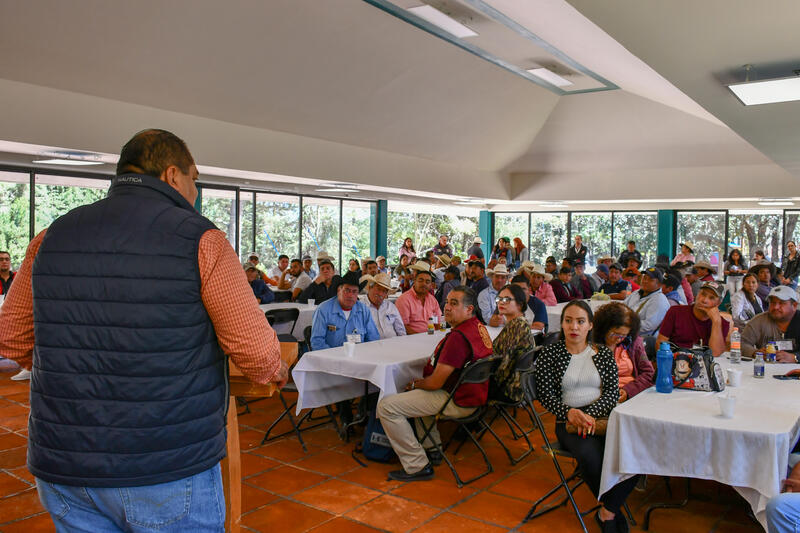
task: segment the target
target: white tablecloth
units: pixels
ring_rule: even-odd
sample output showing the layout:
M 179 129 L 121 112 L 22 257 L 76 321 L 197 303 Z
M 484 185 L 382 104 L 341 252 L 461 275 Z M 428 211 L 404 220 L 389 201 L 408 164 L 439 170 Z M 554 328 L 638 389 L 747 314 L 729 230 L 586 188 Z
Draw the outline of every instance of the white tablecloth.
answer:
M 353 357 L 348 357 L 342 347 L 306 352 L 291 372 L 299 392 L 296 412 L 308 408 L 320 407 L 363 395 L 365 380 L 380 391 L 379 397 L 395 394 L 413 379 L 421 377 L 426 362 L 446 332 L 436 331 L 433 335 L 421 334 L 396 337 L 356 345 Z M 489 328 L 491 338 L 500 333 L 501 328 Z
M 555 306 L 547 306 L 548 322 L 548 332 L 556 332 L 561 330 L 560 321 L 561 313 L 567 302 L 557 303 Z M 614 300 L 585 300 L 590 306 L 593 312 L 600 308 L 602 306 Z
M 293 330 L 290 331 L 290 324 L 278 324 L 275 328 L 276 333 L 281 334 L 292 334 L 299 342 L 304 340 L 303 332 L 306 327 L 312 325 L 313 314 L 317 306 L 300 303 L 285 302 L 281 303 L 260 304 L 261 311 L 281 309 L 298 308 L 300 312 L 298 319 Z
M 731 366 L 725 358 L 718 358 L 723 367 L 736 367 L 743 371 L 742 386 L 719 393 L 677 390 L 670 394 L 657 393 L 653 387 L 615 408 L 609 419 L 600 491 L 604 493 L 620 481 L 636 474 L 643 474 L 710 479 L 732 486 L 749 502 L 757 518 L 766 529 L 764 510 L 769 499 L 779 493 L 781 480 L 786 478 L 789 452 L 800 435 L 800 384 L 796 381 L 781 381 L 770 377 L 775 374 L 783 374 L 799 365 L 767 364 L 765 378 L 757 379 L 752 376 L 752 362 Z M 728 393 L 736 396 L 736 410 L 733 419 L 721 418 L 717 395 Z

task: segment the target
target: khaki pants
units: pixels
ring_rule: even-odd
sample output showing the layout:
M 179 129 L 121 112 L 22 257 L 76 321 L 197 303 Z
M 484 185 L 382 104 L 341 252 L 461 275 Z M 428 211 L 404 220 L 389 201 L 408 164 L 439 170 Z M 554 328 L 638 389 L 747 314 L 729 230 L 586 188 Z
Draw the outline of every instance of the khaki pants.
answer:
M 410 474 L 418 472 L 429 463 L 424 450 L 435 448 L 434 442 L 440 444 L 440 437 L 435 424 L 424 444 L 420 443 L 407 419 L 413 417 L 419 437 L 423 436 L 425 430 L 420 422 L 428 427 L 435 422 L 433 417 L 442 407 L 450 394 L 443 390 L 431 391 L 416 389 L 386 397 L 378 403 L 376 412 L 391 443 L 394 450 L 397 454 L 405 471 Z M 465 417 L 474 412 L 475 407 L 459 407 L 450 401 L 443 415 L 456 418 Z

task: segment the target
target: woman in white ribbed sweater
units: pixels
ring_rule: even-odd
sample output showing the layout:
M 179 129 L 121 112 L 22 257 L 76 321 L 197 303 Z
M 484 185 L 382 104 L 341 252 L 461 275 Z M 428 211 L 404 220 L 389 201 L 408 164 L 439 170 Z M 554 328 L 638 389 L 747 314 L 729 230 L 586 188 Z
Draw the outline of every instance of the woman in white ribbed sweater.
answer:
M 582 472 L 582 476 L 590 490 L 597 496 L 600 484 L 605 438 L 594 433 L 597 418 L 608 417 L 619 399 L 617 366 L 612 352 L 604 345 L 596 345 L 590 342 L 593 315 L 591 309 L 583 300 L 576 300 L 568 303 L 561 312 L 561 341 L 545 346 L 537 359 L 535 371 L 537 397 L 544 407 L 556 416 L 556 435 L 560 445 L 575 455 Z M 602 506 L 595 517 L 603 532 L 628 532 L 628 524 L 620 509 L 637 482 L 635 477 L 623 481 L 604 494 L 600 499 Z M 577 433 L 567 433 L 566 421 L 577 427 Z

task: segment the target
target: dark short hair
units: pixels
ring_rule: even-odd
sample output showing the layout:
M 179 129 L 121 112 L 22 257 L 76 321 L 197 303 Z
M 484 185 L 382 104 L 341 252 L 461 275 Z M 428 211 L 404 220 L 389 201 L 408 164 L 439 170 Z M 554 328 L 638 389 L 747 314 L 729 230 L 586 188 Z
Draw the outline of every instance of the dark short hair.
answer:
M 298 258 L 292 258 L 290 262 L 291 264 L 296 263 L 298 263 L 302 265 L 302 261 Z
M 583 300 L 572 300 L 567 303 L 562 310 L 559 321 L 559 325 L 563 323 L 564 317 L 567 310 L 572 307 L 577 306 L 579 307 L 587 313 L 588 319 L 591 322 L 593 322 L 593 313 L 591 308 L 587 302 Z M 563 328 L 562 328 L 559 335 L 560 340 L 565 340 L 565 334 Z M 587 342 L 591 339 L 587 336 Z M 588 333 L 591 335 L 591 332 Z
M 369 265 L 373 264 L 377 265 L 377 262 L 374 260 L 368 260 L 367 262 L 366 260 L 365 266 L 369 266 Z
M 672 274 L 667 274 L 662 281 L 663 285 L 671 288 L 674 290 L 681 286 L 681 281 Z
M 528 284 L 528 278 L 527 278 L 522 274 L 517 274 L 511 279 L 511 283 L 523 283 Z
M 178 167 L 182 173 L 189 174 L 190 167 L 194 164 L 194 160 L 185 142 L 171 132 L 159 129 L 146 129 L 135 134 L 122 148 L 116 170 L 116 174 L 136 173 L 159 177 L 171 165 Z
M 282 254 L 281 253 L 278 257 L 278 260 L 284 259 L 284 258 L 288 260 L 289 259 L 288 255 Z
M 630 240 L 626 243 L 629 244 L 633 244 L 635 246 L 636 243 L 634 242 L 636 241 Z
M 548 256 L 545 261 L 545 263 L 556 263 L 556 260 L 554 256 Z
M 450 265 L 445 271 L 445 273 L 447 273 L 455 275 L 456 277 L 460 277 L 461 273 L 460 269 L 456 266 Z
M 467 306 L 472 306 L 473 308 L 472 314 L 474 316 L 477 303 L 477 296 L 474 290 L 464 285 L 459 285 L 451 290 L 450 293 L 458 292 L 463 294 L 462 301 L 462 305 Z
M 335 270 L 335 268 L 332 262 L 328 259 L 322 259 L 318 261 L 318 267 L 321 269 L 322 266 L 327 265 L 331 266 L 331 268 Z
M 570 268 L 566 267 L 562 267 L 559 271 L 558 273 L 561 274 L 571 274 L 572 272 L 572 270 Z
M 527 300 L 526 295 L 523 289 L 518 285 L 508 284 L 498 291 L 498 295 L 504 290 L 510 291 L 515 301 L 519 307 L 523 314 L 527 309 Z
M 629 339 L 629 345 L 638 336 L 641 322 L 637 313 L 624 304 L 619 302 L 611 302 L 599 308 L 593 318 L 593 338 L 596 344 L 605 344 L 605 337 L 611 329 L 622 326 L 626 326 L 630 328 Z
M 414 274 L 414 279 L 415 279 L 420 275 L 427 275 L 433 281 L 434 278 L 432 273 L 428 270 L 417 270 L 415 276 Z
M 8 251 L 2 250 L 1 252 L 0 250 L 0 255 L 4 254 L 9 255 L 10 258 L 10 253 Z

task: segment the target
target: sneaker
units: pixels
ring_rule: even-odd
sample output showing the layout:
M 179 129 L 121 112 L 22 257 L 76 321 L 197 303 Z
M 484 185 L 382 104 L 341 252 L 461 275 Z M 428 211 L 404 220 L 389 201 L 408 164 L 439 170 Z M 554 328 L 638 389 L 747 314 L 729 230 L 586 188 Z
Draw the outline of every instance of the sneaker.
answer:
M 430 463 L 434 466 L 440 466 L 444 459 L 442 454 L 438 450 L 434 449 L 426 449 L 425 451 Z
M 20 372 L 10 378 L 12 380 L 18 381 L 29 380 L 31 376 L 31 371 L 25 369 L 21 369 Z
M 389 480 L 404 481 L 423 481 L 432 480 L 434 473 L 432 465 L 430 463 L 419 471 L 412 474 L 407 473 L 404 469 L 389 472 L 388 477 Z

